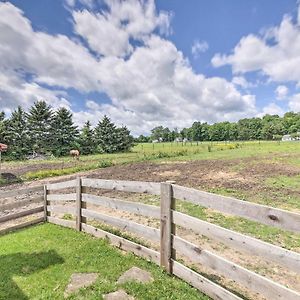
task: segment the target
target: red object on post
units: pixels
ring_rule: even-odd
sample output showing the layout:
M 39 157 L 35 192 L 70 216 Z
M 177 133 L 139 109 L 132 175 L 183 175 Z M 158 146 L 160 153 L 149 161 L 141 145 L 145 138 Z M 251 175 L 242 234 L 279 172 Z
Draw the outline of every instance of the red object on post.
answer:
M 0 151 L 3 152 L 7 150 L 8 146 L 6 144 L 0 143 Z

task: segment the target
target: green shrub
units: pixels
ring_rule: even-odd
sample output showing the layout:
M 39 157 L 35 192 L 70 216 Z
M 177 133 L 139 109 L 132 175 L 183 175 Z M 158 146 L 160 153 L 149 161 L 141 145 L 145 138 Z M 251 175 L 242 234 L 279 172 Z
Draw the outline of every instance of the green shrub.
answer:
M 99 167 L 97 168 L 104 168 L 108 167 L 113 166 L 113 162 L 110 160 L 103 160 L 99 162 L 97 166 Z

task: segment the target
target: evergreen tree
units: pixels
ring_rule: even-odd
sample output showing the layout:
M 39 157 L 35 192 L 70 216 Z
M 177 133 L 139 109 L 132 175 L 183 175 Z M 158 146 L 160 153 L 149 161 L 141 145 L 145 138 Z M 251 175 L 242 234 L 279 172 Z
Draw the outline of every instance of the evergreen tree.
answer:
M 87 154 L 91 154 L 95 152 L 95 147 L 94 132 L 89 121 L 87 121 L 84 125 L 82 129 L 79 137 L 79 141 L 81 153 L 87 155 Z
M 99 152 L 110 153 L 116 152 L 118 148 L 117 147 L 117 135 L 116 126 L 111 122 L 109 118 L 105 115 L 103 119 L 98 123 L 95 129 L 95 139 L 97 147 L 97 151 Z
M 24 159 L 27 154 L 28 154 L 30 150 L 30 146 L 29 133 L 27 124 L 26 119 L 26 115 L 23 109 L 19 106 L 12 114 L 8 122 L 7 127 L 7 139 L 9 144 L 8 153 L 12 158 L 17 159 Z
M 132 147 L 133 143 L 133 138 L 130 134 L 130 131 L 125 127 L 117 128 L 110 120 L 106 115 L 98 124 L 95 129 L 95 139 L 98 152 L 111 153 L 119 151 L 127 151 Z
M 51 126 L 51 139 L 52 153 L 57 156 L 67 155 L 72 148 L 77 148 L 78 145 L 75 144 L 76 139 L 78 136 L 78 132 L 77 128 L 74 124 L 72 118 L 72 113 L 64 107 L 57 110 L 54 115 Z
M 27 115 L 28 126 L 29 130 L 30 139 L 32 150 L 42 153 L 44 153 L 50 150 L 50 132 L 53 114 L 51 107 L 47 105 L 46 101 L 36 101 L 30 109 Z
M 130 150 L 130 149 L 133 145 L 134 141 L 133 137 L 130 135 L 130 131 L 128 130 L 126 126 L 122 126 L 124 127 L 118 128 L 116 130 L 116 139 L 117 149 L 116 151 L 120 152 L 124 152 Z
M 2 143 L 6 142 L 7 136 L 7 121 L 5 119 L 5 114 L 2 110 L 2 112 L 0 112 L 0 143 Z

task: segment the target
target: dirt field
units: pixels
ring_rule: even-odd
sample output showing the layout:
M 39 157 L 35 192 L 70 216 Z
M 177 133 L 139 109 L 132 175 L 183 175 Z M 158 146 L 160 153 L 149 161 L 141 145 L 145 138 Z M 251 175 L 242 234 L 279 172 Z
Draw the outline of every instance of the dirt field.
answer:
M 300 165 L 291 163 L 291 162 L 300 159 L 300 153 L 281 154 L 273 154 L 271 158 L 266 156 L 229 159 L 179 160 L 181 161 L 171 160 L 149 161 L 117 165 L 92 171 L 81 172 L 74 175 L 68 175 L 52 178 L 10 185 L 0 187 L 0 190 L 14 189 L 23 186 L 30 186 L 39 185 L 47 182 L 65 180 L 69 178 L 73 178 L 79 175 L 96 178 L 111 179 L 156 181 L 175 180 L 178 184 L 214 192 L 221 194 L 230 195 L 249 201 L 266 204 L 276 207 L 287 209 L 300 212 Z M 55 167 L 56 164 L 42 163 L 37 165 L 14 166 L 10 171 L 14 173 L 23 173 L 29 170 L 44 168 Z

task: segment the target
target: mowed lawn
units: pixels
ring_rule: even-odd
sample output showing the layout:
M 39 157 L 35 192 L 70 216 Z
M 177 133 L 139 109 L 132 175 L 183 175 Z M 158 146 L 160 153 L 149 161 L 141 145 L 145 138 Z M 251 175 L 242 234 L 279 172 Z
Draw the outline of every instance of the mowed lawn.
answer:
M 155 265 L 131 254 L 125 254 L 108 244 L 106 240 L 98 239 L 86 234 L 51 224 L 42 224 L 8 234 L 0 237 L 0 300 L 48 299 L 64 299 L 64 291 L 72 274 L 78 272 L 97 272 L 99 276 L 95 284 L 72 295 L 67 299 L 103 299 L 102 295 L 121 288 L 137 299 L 181 299 L 210 299 L 179 279 L 168 275 Z M 120 286 L 116 284 L 118 277 L 133 266 L 136 266 L 151 272 L 155 282 L 144 284 L 133 282 L 127 283 Z

